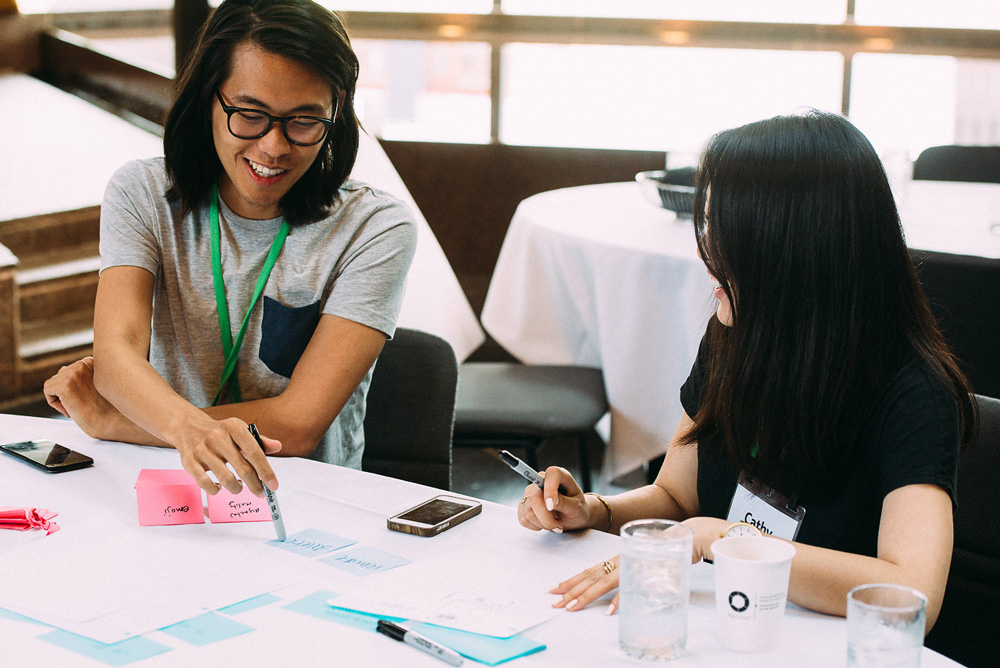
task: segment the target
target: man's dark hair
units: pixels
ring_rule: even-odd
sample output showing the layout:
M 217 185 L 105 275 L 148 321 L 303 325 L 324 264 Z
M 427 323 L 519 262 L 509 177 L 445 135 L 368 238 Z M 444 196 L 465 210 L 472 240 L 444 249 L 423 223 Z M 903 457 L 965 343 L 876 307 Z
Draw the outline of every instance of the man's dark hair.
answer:
M 323 217 L 353 168 L 359 144 L 359 125 L 354 109 L 354 96 L 359 66 L 343 24 L 332 12 L 310 0 L 226 0 L 214 12 L 204 27 L 178 81 L 176 98 L 167 116 L 164 135 L 165 166 L 171 183 L 168 196 L 180 200 L 183 214 L 206 202 L 223 169 L 214 146 L 212 127 L 212 109 L 217 89 L 230 75 L 233 55 L 237 46 L 248 43 L 302 64 L 329 83 L 334 101 L 343 91 L 345 101 L 313 164 L 283 197 L 280 204 L 285 218 L 293 225 L 315 221 Z

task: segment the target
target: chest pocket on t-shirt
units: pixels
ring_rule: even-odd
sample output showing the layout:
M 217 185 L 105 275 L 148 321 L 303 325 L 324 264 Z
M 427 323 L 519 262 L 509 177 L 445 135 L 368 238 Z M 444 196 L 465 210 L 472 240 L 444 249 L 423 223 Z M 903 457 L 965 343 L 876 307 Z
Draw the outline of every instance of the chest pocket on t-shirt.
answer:
M 320 319 L 320 301 L 301 307 L 290 307 L 264 295 L 263 300 L 262 333 L 259 351 L 259 358 L 271 371 L 289 379 L 298 361 L 308 344 Z

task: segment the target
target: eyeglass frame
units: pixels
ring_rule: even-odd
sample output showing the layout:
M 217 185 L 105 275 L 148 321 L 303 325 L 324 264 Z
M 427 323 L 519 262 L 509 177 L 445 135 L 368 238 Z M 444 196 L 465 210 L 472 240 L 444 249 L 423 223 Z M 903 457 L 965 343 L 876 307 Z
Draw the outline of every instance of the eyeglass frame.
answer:
M 335 100 L 335 106 L 332 118 L 327 118 L 305 115 L 297 115 L 282 117 L 272 115 L 259 109 L 232 106 L 225 104 L 220 90 L 216 89 L 216 96 L 223 110 L 227 115 L 227 128 L 231 135 L 239 139 L 251 140 L 263 137 L 270 132 L 275 122 L 280 122 L 282 133 L 286 140 L 290 143 L 297 146 L 314 146 L 321 143 L 325 140 L 334 124 L 339 108 L 339 99 Z M 268 120 L 267 126 L 260 134 L 250 137 L 241 137 L 234 132 L 231 127 L 231 120 L 233 113 L 246 112 L 265 116 Z M 324 132 L 317 141 L 309 143 L 304 143 L 294 140 L 289 136 L 286 122 L 297 119 L 306 119 L 321 122 L 324 126 Z

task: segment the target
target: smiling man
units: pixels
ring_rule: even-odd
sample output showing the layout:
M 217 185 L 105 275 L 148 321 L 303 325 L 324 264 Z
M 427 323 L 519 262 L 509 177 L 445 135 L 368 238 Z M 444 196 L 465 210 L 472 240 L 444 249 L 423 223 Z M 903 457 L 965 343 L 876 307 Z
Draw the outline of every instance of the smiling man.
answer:
M 331 13 L 310 0 L 227 0 L 213 13 L 178 83 L 178 95 L 165 124 L 165 157 L 131 162 L 116 172 L 107 189 L 101 213 L 101 273 L 96 304 L 94 356 L 64 368 L 46 383 L 46 399 L 93 437 L 177 448 L 183 465 L 209 494 L 221 486 L 238 493 L 244 481 L 256 495 L 278 486 L 276 478 L 246 424 L 256 422 L 268 453 L 305 456 L 359 469 L 362 455 L 364 406 L 371 369 L 385 341 L 393 333 L 417 236 L 411 211 L 391 196 L 348 178 L 358 150 L 359 128 L 353 103 L 359 64 L 341 22 Z

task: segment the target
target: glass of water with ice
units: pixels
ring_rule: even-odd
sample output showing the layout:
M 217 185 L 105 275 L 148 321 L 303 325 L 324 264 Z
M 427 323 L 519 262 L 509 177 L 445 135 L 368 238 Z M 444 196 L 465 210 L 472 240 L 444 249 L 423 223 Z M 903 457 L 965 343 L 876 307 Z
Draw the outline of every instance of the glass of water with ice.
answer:
M 847 620 L 848 626 L 848 668 L 919 668 L 924 638 L 927 598 L 921 592 L 905 586 L 888 584 L 868 584 L 856 587 L 848 593 Z
M 674 659 L 684 654 L 687 632 L 687 619 L 693 539 L 693 531 L 688 527 L 672 520 L 650 520 L 629 521 L 621 530 L 619 631 L 620 647 L 629 655 L 645 659 Z

